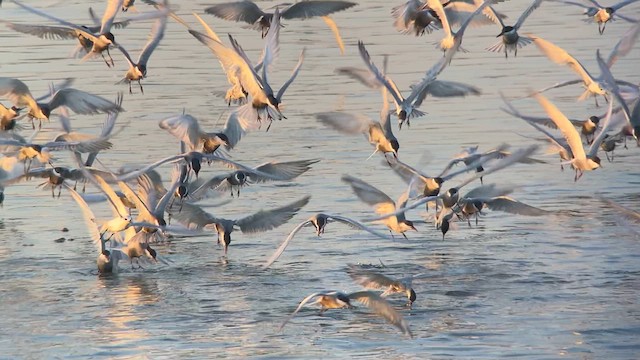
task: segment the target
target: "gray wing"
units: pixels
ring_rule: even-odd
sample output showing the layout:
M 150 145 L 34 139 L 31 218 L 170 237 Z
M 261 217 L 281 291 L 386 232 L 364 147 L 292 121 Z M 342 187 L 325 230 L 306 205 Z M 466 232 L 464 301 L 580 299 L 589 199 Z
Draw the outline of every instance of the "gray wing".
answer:
M 325 112 L 316 114 L 317 119 L 324 124 L 342 133 L 349 135 L 356 135 L 366 133 L 372 123 L 372 120 L 366 116 L 358 114 L 353 114 L 342 112 Z
M 477 173 L 473 176 L 466 180 L 461 183 L 458 187 L 459 188 L 466 185 L 482 176 L 486 176 L 492 173 L 500 170 L 522 161 L 524 159 L 528 157 L 532 154 L 538 149 L 538 145 L 534 145 L 522 148 L 515 151 L 509 156 L 503 158 L 494 162 L 491 167 L 485 168 L 484 172 Z
M 104 138 L 108 138 L 112 136 L 112 134 L 119 112 L 118 112 L 108 114 L 103 123 L 101 132 L 100 136 Z M 115 105 L 121 106 L 123 99 L 123 92 L 119 92 L 116 98 Z
M 81 195 L 76 192 L 71 186 L 66 186 L 67 189 L 80 208 L 82 212 L 82 215 L 90 235 L 91 239 L 98 250 L 101 251 L 103 246 L 101 236 L 96 222 L 96 218 L 94 214 L 90 208 Z
M 336 12 L 344 10 L 357 5 L 356 3 L 344 1 L 313 0 L 312 0 L 307 1 L 301 1 L 294 4 L 286 9 L 282 12 L 282 18 L 287 19 L 306 19 L 318 16 L 326 16 Z
M 550 212 L 539 208 L 528 205 L 518 201 L 506 196 L 500 196 L 484 203 L 489 209 L 499 211 L 528 216 L 541 216 L 550 214 Z
M 196 150 L 200 144 L 201 135 L 203 131 L 200 126 L 198 120 L 194 117 L 188 114 L 183 114 L 164 119 L 159 122 L 159 127 L 167 131 L 172 135 L 187 145 L 191 151 Z
M 50 142 L 42 145 L 43 148 L 47 148 L 54 151 L 61 150 L 68 150 L 80 153 L 84 153 L 99 152 L 99 151 L 111 148 L 112 145 L 113 144 L 106 139 L 98 139 L 100 138 L 91 140 L 78 142 L 59 141 L 55 142 Z
M 6 22 L 6 26 L 11 29 L 18 32 L 22 33 L 36 36 L 43 39 L 49 39 L 53 40 L 62 39 L 76 39 L 77 37 L 75 29 L 70 28 L 66 27 L 50 26 L 35 25 L 21 24 L 16 23 Z
M 375 206 L 379 204 L 390 204 L 395 207 L 395 202 L 388 195 L 371 185 L 359 179 L 352 177 L 348 175 L 343 175 L 341 179 L 344 182 L 348 183 L 351 187 L 360 200 L 370 205 Z
M 611 8 L 615 11 L 619 10 L 621 8 L 637 1 L 639 0 L 624 0 L 626 1 L 622 1 L 616 4 L 611 6 Z
M 273 229 L 282 225 L 288 221 L 304 206 L 309 202 L 311 196 L 306 196 L 290 204 L 271 210 L 262 210 L 252 215 L 236 221 L 236 226 L 237 224 L 243 233 L 255 233 L 267 231 Z
M 599 48 L 596 52 L 597 61 L 601 72 L 601 77 L 603 78 L 606 85 L 607 89 L 612 96 L 616 99 L 622 108 L 623 112 L 627 121 L 630 121 L 630 111 L 625 100 L 621 97 L 620 92 L 617 81 L 614 77 L 609 68 L 601 57 Z
M 35 14 L 46 18 L 53 21 L 69 27 L 74 29 L 82 33 L 86 37 L 93 41 L 97 40 L 96 36 L 85 29 L 77 25 L 58 18 L 36 9 L 28 6 L 16 0 L 12 2 L 26 10 Z
M 542 0 L 534 0 L 530 6 L 524 11 L 518 19 L 514 27 L 517 31 L 519 29 L 530 14 L 540 6 L 542 2 Z
M 182 160 L 185 157 L 181 154 L 179 154 L 162 159 L 150 164 L 136 170 L 124 173 L 117 176 L 118 181 L 128 181 L 139 177 L 153 170 L 159 166 L 169 162 L 173 162 Z
M 263 266 L 263 270 L 267 268 L 275 262 L 284 251 L 288 245 L 295 236 L 302 228 L 311 224 L 311 220 L 306 220 L 295 227 L 289 234 L 285 240 L 272 255 Z
M 598 199 L 616 211 L 627 219 L 637 224 L 640 224 L 640 213 L 638 212 L 623 206 L 609 199 L 604 198 L 598 196 Z
M 50 91 L 41 96 L 36 98 L 36 102 L 39 102 L 47 99 L 54 95 L 56 91 L 67 88 L 71 86 L 75 80 L 74 78 L 66 78 L 66 79 L 59 83 L 55 84 L 52 83 L 50 86 Z
M 324 291 L 326 292 L 322 292 L 314 293 L 304 298 L 299 304 L 295 311 L 285 319 L 279 328 L 280 332 L 288 322 L 309 302 L 319 296 L 332 295 L 336 293 L 334 292 L 330 292 Z
M 212 6 L 205 9 L 205 13 L 210 14 L 222 19 L 237 22 L 241 21 L 249 24 L 253 24 L 266 14 L 254 3 L 248 0 L 243 1 L 224 3 Z
M 304 160 L 285 162 L 270 162 L 259 165 L 255 168 L 259 173 L 268 174 L 271 178 L 265 178 L 259 175 L 255 176 L 253 174 L 249 174 L 251 182 L 262 182 L 272 180 L 285 181 L 294 179 L 310 169 L 312 164 L 319 162 L 321 160 L 314 159 L 312 160 Z
M 88 12 L 89 12 L 89 16 L 91 19 L 94 25 L 98 27 L 98 28 L 97 32 L 101 26 L 101 24 L 100 20 L 96 15 L 92 7 L 89 7 Z
M 464 196 L 465 199 L 475 199 L 484 201 L 493 198 L 501 196 L 505 196 L 513 192 L 515 188 L 509 187 L 499 187 L 494 184 L 488 184 L 479 186 L 467 192 Z
M 112 133 L 119 113 L 115 112 L 116 113 L 109 113 L 105 119 L 103 123 L 100 138 L 108 139 L 112 137 Z M 99 152 L 91 152 L 88 156 L 85 162 L 85 166 L 91 166 L 95 160 Z M 119 106 L 121 106 L 123 98 L 123 94 L 119 93 L 116 99 L 115 103 Z
M 632 49 L 635 44 L 640 33 L 640 22 L 637 22 L 625 33 L 615 46 L 611 52 L 607 60 L 607 67 L 611 68 L 616 61 L 621 57 L 626 56 Z
M 157 47 L 163 38 L 167 23 L 167 16 L 161 16 L 155 21 L 150 33 L 150 38 L 142 51 L 139 56 L 137 64 L 146 66 L 152 53 Z
M 347 272 L 349 276 L 353 279 L 353 281 L 367 289 L 381 289 L 385 290 L 391 286 L 396 284 L 396 281 L 386 276 L 376 272 L 360 268 L 359 266 L 355 265 L 349 265 Z
M 108 0 L 107 7 L 104 13 L 101 21 L 101 25 L 100 34 L 105 34 L 110 32 L 112 26 L 115 18 L 122 6 L 123 0 Z
M 188 203 L 178 204 L 177 202 L 167 208 L 167 212 L 171 215 L 171 219 L 174 219 L 183 225 L 191 229 L 199 230 L 212 223 L 218 220 L 214 216 L 204 210 L 199 206 Z
M 211 189 L 222 190 L 219 186 L 223 180 L 224 181 L 227 178 L 228 174 L 223 174 L 207 179 L 200 177 L 194 181 L 193 181 L 188 184 L 187 199 L 190 202 L 196 202 L 205 198 L 214 196 L 215 193 L 211 192 Z
M 298 62 L 292 73 L 290 77 L 282 86 L 279 90 L 275 98 L 281 101 L 281 100 L 284 93 L 297 76 L 299 72 L 303 62 L 304 61 L 305 49 L 303 49 L 300 54 Z
M 65 106 L 76 113 L 87 115 L 91 115 L 101 113 L 110 113 L 124 111 L 124 110 L 121 106 L 102 97 L 98 96 L 82 91 L 70 88 L 66 88 L 57 91 L 49 103 L 50 110 L 52 110 L 60 106 Z
M 233 149 L 239 142 L 248 130 L 252 129 L 252 124 L 250 124 L 241 119 L 239 119 L 237 111 L 232 111 L 229 115 L 225 123 L 225 127 L 222 132 L 227 136 L 227 149 Z
M 382 84 L 380 83 L 372 72 L 366 69 L 353 67 L 343 67 L 339 68 L 336 68 L 336 73 L 341 75 L 345 75 L 357 81 L 370 88 L 375 89 L 382 87 Z
M 349 226 L 353 228 L 363 230 L 380 238 L 387 240 L 389 240 L 389 237 L 368 227 L 367 226 L 356 221 L 345 217 L 334 215 L 328 215 L 328 221 L 335 221 Z
M 66 107 L 61 107 L 59 118 L 63 131 L 68 134 L 72 132 L 71 121 L 70 123 L 69 113 Z
M 423 178 L 427 178 L 429 177 L 418 170 L 412 167 L 405 163 L 398 160 L 391 165 L 392 170 L 407 184 L 410 184 L 415 178 L 422 180 L 421 183 L 425 183 L 424 182 Z
M 394 326 L 398 328 L 402 333 L 407 335 L 412 336 L 409 326 L 400 313 L 393 308 L 388 302 L 375 293 L 368 291 L 362 291 L 349 294 L 349 299 L 355 300 L 366 306 L 378 315 L 385 319 Z
M 481 95 L 482 91 L 478 88 L 473 86 L 458 82 L 448 81 L 435 80 L 431 82 L 426 86 L 425 96 L 428 93 L 435 97 L 463 97 L 469 95 Z M 417 107 L 423 102 L 421 100 L 414 103 Z M 421 98 L 424 99 L 424 96 Z
M 392 80 L 387 77 L 383 74 L 380 71 L 372 61 L 370 56 L 363 42 L 359 40 L 358 45 L 361 57 L 371 72 L 380 83 L 385 86 L 394 99 L 397 107 L 404 101 L 404 98 L 395 85 L 396 84 L 392 84 Z

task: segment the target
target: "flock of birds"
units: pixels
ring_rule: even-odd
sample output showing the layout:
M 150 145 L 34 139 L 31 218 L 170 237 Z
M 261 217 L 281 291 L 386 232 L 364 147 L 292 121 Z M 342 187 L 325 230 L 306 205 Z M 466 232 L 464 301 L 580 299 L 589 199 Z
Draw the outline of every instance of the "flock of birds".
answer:
M 200 16 L 194 14 L 205 31 L 195 30 L 164 1 L 143 0 L 144 11 L 116 22 L 135 5 L 133 0 L 109 0 L 101 20 L 90 10 L 94 24 L 86 26 L 63 20 L 14 0 L 15 5 L 56 26 L 2 21 L 7 28 L 47 40 L 76 39 L 75 55 L 85 60 L 101 57 L 109 68 L 115 66 L 114 52 L 120 52 L 129 67 L 122 80 L 133 94 L 132 82 L 143 92 L 142 80 L 146 79 L 150 58 L 161 43 L 169 18 L 185 26 L 188 33 L 212 51 L 229 83 L 223 99 L 232 109 L 222 130 L 209 132 L 202 128 L 196 118 L 186 113 L 161 120 L 158 126 L 175 137 L 180 145 L 180 153 L 143 166 L 110 171 L 99 161 L 99 153 L 112 147 L 110 139 L 120 133 L 115 122 L 124 108 L 122 92 L 114 101 L 71 87 L 72 79 L 51 86 L 50 92 L 35 98 L 25 83 L 16 78 L 0 77 L 1 122 L 0 203 L 7 186 L 36 177 L 46 179 L 41 185 L 58 198 L 63 190 L 76 201 L 98 250 L 97 267 L 100 274 L 119 272 L 119 261 L 129 260 L 135 270 L 148 262 L 171 262 L 152 247 L 154 243 L 164 241 L 170 234 L 191 235 L 214 230 L 226 256 L 234 230 L 251 235 L 284 225 L 309 202 L 309 196 L 274 209 L 262 210 L 240 219 L 226 219 L 205 211 L 197 202 L 227 194 L 238 197 L 244 185 L 293 180 L 310 169 L 317 159 L 282 162 L 272 161 L 253 167 L 229 159 L 228 154 L 248 132 L 270 128 L 274 119 L 287 119 L 280 106 L 304 64 L 305 52 L 303 48 L 290 77 L 276 92 L 267 78 L 280 52 L 279 34 L 284 28 L 281 21 L 321 17 L 332 31 L 342 52 L 344 48 L 338 27 L 329 16 L 336 11 L 347 11 L 358 4 L 339 0 L 309 0 L 265 10 L 249 0 L 217 4 L 203 11 L 223 20 L 247 23 L 261 32 L 265 44 L 260 59 L 252 61 L 231 34 L 223 41 Z M 484 177 L 517 163 L 544 163 L 532 156 L 539 146 L 524 147 L 510 152 L 506 144 L 484 152 L 472 146 L 450 161 L 436 177 L 398 159 L 399 142 L 393 133 L 391 117 L 397 117 L 399 129 L 425 114 L 420 108 L 427 96 L 451 98 L 478 95 L 481 89 L 462 83 L 437 79 L 451 65 L 469 25 L 499 26 L 498 42 L 486 50 L 517 56 L 518 49 L 533 43 L 551 62 L 569 67 L 578 77 L 531 93 L 542 109 L 539 115 L 524 115 L 504 97 L 504 111 L 534 127 L 559 155 L 561 168 L 567 165 L 575 170 L 575 182 L 586 172 L 600 168 L 599 152 L 604 151 L 611 162 L 615 147 L 640 133 L 640 86 L 613 76 L 611 66 L 630 51 L 640 33 L 640 22 L 622 13 L 629 0 L 605 8 L 595 1 L 557 1 L 584 8 L 587 21 L 596 22 L 603 37 L 606 24 L 617 18 L 630 23 L 630 27 L 605 60 L 597 51 L 600 75 L 596 77 L 568 52 L 549 41 L 532 34 L 519 34 L 529 15 L 542 5 L 543 0 L 532 1 L 513 25 L 505 25 L 506 17 L 493 8 L 501 0 L 470 1 L 410 0 L 390 10 L 397 31 L 418 36 L 442 31 L 444 35 L 437 46 L 444 54 L 409 91 L 401 91 L 386 73 L 387 56 L 381 68 L 375 64 L 362 40 L 357 46 L 365 67 L 336 68 L 338 74 L 352 78 L 381 93 L 380 121 L 356 113 L 328 112 L 314 114 L 319 122 L 346 135 L 363 135 L 383 157 L 385 165 L 407 185 L 397 201 L 364 180 L 345 175 L 341 178 L 361 201 L 373 207 L 376 215 L 361 222 L 341 215 L 318 213 L 296 226 L 264 265 L 264 269 L 272 265 L 301 230 L 312 225 L 320 237 L 328 223 L 338 222 L 386 240 L 416 229 L 413 222 L 405 217 L 408 210 L 423 206 L 434 213 L 435 227 L 441 231 L 443 240 L 453 221 L 476 219 L 485 209 L 529 216 L 543 216 L 551 213 L 508 197 L 515 188 L 483 183 Z M 393 293 L 407 296 L 409 307 L 417 298 L 410 282 L 421 274 L 394 280 L 379 272 L 352 264 L 346 272 L 366 290 L 348 294 L 334 291 L 320 291 L 304 298 L 291 317 L 308 304 L 320 304 L 321 309 L 350 308 L 354 300 L 372 309 L 404 333 L 412 335 L 405 319 L 385 298 Z M 542 94 L 549 89 L 580 83 L 585 88 L 580 100 L 600 96 L 608 103 L 606 112 L 585 120 L 571 120 Z M 110 31 L 123 28 L 135 21 L 152 21 L 149 40 L 135 60 Z M 70 114 L 107 115 L 99 135 L 79 133 L 72 129 Z M 47 126 L 52 115 L 59 119 L 64 132 L 45 144 L 32 142 L 43 123 Z M 233 170 L 210 178 L 198 176 L 203 164 L 221 164 Z M 97 219 L 89 204 L 106 201 L 114 214 L 111 219 Z M 640 214 L 604 199 L 610 206 L 638 223 Z M 51 153 L 68 151 L 75 164 L 63 167 Z M 172 165 L 171 182 L 165 183 L 155 168 Z M 384 224 L 391 236 L 371 226 L 371 222 Z M 442 186 L 467 173 L 472 173 L 454 186 Z M 462 194 L 462 188 L 478 181 L 480 185 Z M 34 129 L 29 139 L 18 133 Z M 99 192 L 86 193 L 87 183 Z

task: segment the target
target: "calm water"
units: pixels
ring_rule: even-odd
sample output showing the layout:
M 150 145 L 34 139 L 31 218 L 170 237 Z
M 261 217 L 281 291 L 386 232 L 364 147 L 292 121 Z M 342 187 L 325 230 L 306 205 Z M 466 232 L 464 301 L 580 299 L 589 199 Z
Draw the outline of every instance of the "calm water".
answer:
M 404 190 L 397 177 L 376 159 L 365 161 L 372 148 L 360 137 L 346 138 L 316 122 L 313 113 L 340 109 L 378 117 L 379 93 L 333 73 L 336 66 L 362 66 L 355 44 L 361 38 L 378 64 L 382 54 L 391 54 L 388 72 L 404 90 L 442 55 L 433 47 L 441 32 L 418 38 L 395 33 L 389 12 L 396 3 L 374 0 L 335 16 L 348 50 L 342 57 L 322 20 L 288 21 L 281 34 L 281 56 L 271 77 L 277 88 L 288 76 L 303 46 L 308 52 L 301 73 L 284 98 L 287 119 L 273 124 L 271 131 L 250 133 L 232 153 L 234 159 L 254 166 L 265 161 L 316 158 L 323 160 L 291 184 L 269 184 L 245 188 L 240 198 L 221 208 L 208 208 L 218 216 L 237 218 L 311 194 L 312 202 L 288 224 L 259 236 L 235 234 L 226 263 L 212 233 L 159 245 L 157 250 L 175 263 L 132 272 L 125 263 L 118 277 L 97 277 L 95 267 L 95 251 L 76 205 L 68 195 L 53 200 L 48 192 L 36 188 L 37 179 L 7 188 L 5 206 L 0 212 L 0 304 L 0 358 L 83 357 L 136 358 L 249 357 L 278 358 L 426 358 L 631 359 L 640 357 L 640 238 L 616 225 L 614 214 L 591 196 L 600 193 L 638 210 L 638 148 L 621 149 L 615 161 L 573 183 L 573 171 L 559 172 L 557 156 L 536 155 L 550 163 L 516 167 L 489 177 L 485 181 L 519 186 L 513 197 L 535 206 L 562 213 L 542 218 L 529 218 L 488 212 L 477 228 L 461 223 L 443 240 L 432 224 L 418 224 L 419 233 L 411 233 L 409 242 L 386 242 L 331 224 L 322 238 L 316 238 L 311 229 L 302 232 L 272 269 L 263 272 L 259 267 L 296 224 L 319 210 L 362 219 L 372 213 L 339 179 L 345 173 L 360 177 L 396 197 Z M 533 134 L 529 126 L 500 112 L 499 89 L 511 98 L 576 76 L 567 68 L 552 64 L 532 45 L 520 50 L 517 59 L 483 51 L 496 41 L 497 27 L 469 28 L 463 45 L 470 52 L 459 54 L 439 78 L 466 82 L 482 88 L 483 96 L 463 99 L 427 99 L 427 117 L 413 120 L 411 128 L 396 133 L 401 143 L 400 158 L 415 165 L 426 152 L 430 161 L 424 171 L 434 174 L 463 146 L 479 145 L 485 150 L 504 142 L 520 146 L 534 142 L 517 134 Z M 176 152 L 178 143 L 156 125 L 160 119 L 186 110 L 198 118 L 207 130 L 220 127 L 228 108 L 213 92 L 227 89 L 225 79 L 213 54 L 172 21 L 161 45 L 151 59 L 144 95 L 126 93 L 120 122 L 129 126 L 113 140 L 114 148 L 100 157 L 111 169 L 129 163 L 147 163 Z M 74 41 L 48 42 L 1 28 L 1 74 L 25 80 L 35 95 L 47 91 L 49 83 L 73 75 L 76 87 L 111 98 L 127 87 L 113 84 L 125 74 L 125 62 L 115 52 L 116 69 L 109 69 L 99 60 L 84 63 L 68 58 Z M 280 333 L 276 328 L 306 294 L 325 289 L 355 291 L 359 289 L 344 272 L 347 263 L 380 264 L 391 277 L 427 272 L 429 276 L 413 283 L 419 298 L 411 310 L 403 309 L 404 299 L 390 298 L 410 323 L 415 339 L 403 338 L 397 330 L 364 309 L 329 311 L 320 317 L 315 309 L 305 310 Z M 608 25 L 604 36 L 599 36 L 595 24 L 581 22 L 580 9 L 547 2 L 528 19 L 523 28 L 565 48 L 596 74 L 595 51 L 599 48 L 606 54 L 629 26 L 620 21 Z M 591 101 L 576 102 L 580 87 L 568 87 L 548 95 L 569 117 L 580 118 L 605 112 Z M 260 54 L 259 34 L 207 15 L 203 16 L 221 35 L 232 33 L 253 58 Z M 86 1 L 36 2 L 32 4 L 70 20 L 87 23 Z M 144 45 L 151 23 L 139 23 L 116 32 L 117 40 L 135 53 Z M 612 68 L 615 76 L 637 83 L 640 51 L 636 49 Z M 3 20 L 42 23 L 41 19 L 5 2 L 0 11 Z M 72 117 L 74 129 L 96 133 L 104 117 Z M 496 7 L 514 21 L 527 5 L 525 1 L 510 1 Z M 181 2 L 178 13 L 200 29 L 190 12 L 201 12 L 206 3 Z M 49 140 L 60 131 L 58 123 L 45 124 L 37 139 Z M 541 114 L 537 104 L 527 99 L 517 103 L 524 113 Z M 625 8 L 627 16 L 640 14 L 640 4 Z M 109 215 L 107 207 L 94 206 L 99 216 Z M 212 166 L 203 176 L 215 174 L 223 169 Z M 62 153 L 57 163 L 72 165 Z M 104 2 L 90 2 L 101 13 Z M 411 212 L 408 219 L 420 219 L 420 212 Z

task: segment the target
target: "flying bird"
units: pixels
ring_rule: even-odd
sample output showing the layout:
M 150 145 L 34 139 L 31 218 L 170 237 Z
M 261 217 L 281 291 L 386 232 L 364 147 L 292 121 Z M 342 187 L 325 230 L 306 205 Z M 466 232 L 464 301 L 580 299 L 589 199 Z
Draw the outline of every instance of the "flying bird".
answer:
M 281 12 L 282 18 L 286 20 L 299 19 L 303 20 L 318 16 L 322 17 L 325 22 L 331 29 L 342 52 L 344 52 L 344 49 L 337 25 L 328 15 L 333 13 L 351 8 L 357 4 L 352 2 L 331 0 L 307 0 L 294 3 L 284 8 Z M 205 12 L 225 20 L 248 23 L 255 29 L 261 31 L 264 38 L 273 25 L 274 13 L 267 13 L 262 10 L 253 2 L 249 0 L 244 0 L 235 2 L 223 3 L 206 8 Z
M 589 18 L 584 21 L 590 21 L 592 20 L 598 24 L 600 36 L 604 33 L 606 25 L 609 21 L 615 20 L 615 18 L 619 18 L 629 22 L 637 22 L 637 19 L 633 19 L 621 14 L 618 12 L 621 8 L 637 1 L 638 0 L 624 0 L 610 6 L 603 6 L 594 0 L 587 0 L 592 6 L 575 1 L 559 0 L 551 0 L 567 4 L 581 7 L 585 9 L 584 14 Z
M 25 83 L 17 79 L 12 78 L 0 77 L 0 95 L 9 98 L 14 105 L 18 107 L 29 107 L 29 116 L 40 120 L 44 119 L 48 120 L 52 111 L 59 107 L 64 106 L 68 108 L 72 111 L 79 114 L 90 115 L 101 113 L 111 113 L 125 111 L 122 107 L 104 98 L 82 91 L 71 88 L 64 88 L 56 91 L 47 103 L 39 102 L 33 97 L 29 89 Z
M 265 269 L 275 262 L 284 251 L 296 234 L 305 227 L 313 225 L 316 230 L 316 233 L 319 238 L 321 234 L 324 234 L 325 226 L 331 222 L 338 222 L 346 225 L 352 228 L 365 231 L 383 239 L 387 239 L 386 236 L 352 219 L 343 216 L 320 213 L 317 213 L 305 221 L 297 225 L 290 233 L 273 255 L 271 256 L 263 267 Z
M 500 17 L 496 17 L 502 29 L 500 33 L 495 37 L 501 37 L 501 40 L 495 44 L 487 48 L 488 51 L 499 52 L 504 50 L 505 58 L 508 58 L 508 51 L 512 51 L 516 54 L 513 56 L 517 56 L 518 49 L 530 44 L 533 40 L 528 37 L 519 35 L 518 31 L 528 17 L 536 9 L 540 6 L 543 0 L 534 0 L 531 4 L 521 15 L 513 26 L 505 25 L 503 21 Z
M 598 150 L 608 130 L 609 121 L 611 117 L 613 102 L 609 100 L 609 106 L 604 124 L 599 134 L 593 142 L 587 153 L 585 152 L 580 135 L 575 128 L 562 112 L 554 105 L 543 96 L 537 92 L 534 96 L 550 118 L 553 120 L 564 136 L 571 150 L 572 156 L 569 162 L 575 170 L 575 174 L 574 181 L 576 181 L 582 176 L 584 171 L 591 171 L 600 167 L 600 159 L 597 155 Z
M 306 305 L 320 304 L 321 308 L 321 313 L 329 309 L 354 308 L 350 301 L 354 300 L 359 302 L 366 306 L 380 316 L 399 329 L 404 334 L 412 336 L 409 326 L 400 313 L 395 310 L 388 302 L 373 292 L 367 291 L 354 292 L 349 294 L 333 291 L 325 291 L 323 292 L 313 293 L 302 300 L 296 309 L 281 325 L 279 329 L 282 330 L 287 323 Z
M 284 224 L 290 220 L 298 211 L 308 203 L 310 196 L 306 196 L 299 200 L 281 207 L 269 210 L 261 210 L 251 215 L 236 220 L 232 220 L 216 217 L 208 213 L 197 206 L 192 204 L 183 204 L 181 210 L 169 210 L 170 215 L 176 220 L 191 229 L 201 229 L 205 228 L 214 230 L 218 235 L 218 243 L 223 246 L 225 256 L 227 255 L 228 249 L 231 242 L 231 233 L 238 228 L 242 233 L 253 234 L 271 230 Z
M 349 265 L 347 272 L 350 277 L 357 283 L 367 289 L 384 290 L 384 292 L 379 296 L 384 297 L 394 294 L 402 294 L 406 296 L 408 300 L 407 304 L 409 307 L 415 302 L 417 297 L 412 285 L 412 281 L 417 277 L 423 276 L 423 274 L 416 275 L 407 277 L 399 280 L 395 280 L 380 273 L 359 267 L 355 265 Z
M 404 207 L 408 200 L 408 192 L 405 191 L 395 203 L 388 195 L 369 184 L 361 180 L 348 175 L 343 175 L 341 179 L 345 183 L 349 184 L 356 195 L 362 201 L 373 206 L 376 213 L 381 215 L 392 212 Z M 405 231 L 412 230 L 417 231 L 412 221 L 406 219 L 404 213 L 399 212 L 392 216 L 381 219 L 383 224 L 387 226 L 393 238 L 393 233 L 401 233 L 406 240 Z

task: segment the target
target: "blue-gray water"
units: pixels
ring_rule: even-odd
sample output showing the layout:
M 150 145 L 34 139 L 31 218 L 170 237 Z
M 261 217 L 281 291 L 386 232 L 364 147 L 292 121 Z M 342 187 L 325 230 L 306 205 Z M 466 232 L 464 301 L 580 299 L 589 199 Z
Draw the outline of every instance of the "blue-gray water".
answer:
M 212 233 L 156 246 L 173 264 L 131 272 L 125 262 L 119 277 L 98 277 L 95 268 L 95 250 L 75 203 L 66 193 L 54 200 L 48 192 L 36 188 L 39 178 L 9 187 L 0 217 L 0 358 L 91 357 L 126 358 L 259 357 L 268 358 L 422 358 L 632 359 L 640 357 L 640 245 L 638 236 L 617 225 L 616 215 L 592 197 L 597 192 L 638 210 L 638 148 L 619 149 L 616 160 L 574 182 L 572 170 L 559 171 L 557 155 L 536 154 L 548 164 L 520 165 L 488 177 L 484 181 L 519 186 L 513 197 L 544 209 L 565 211 L 562 215 L 531 218 L 488 211 L 476 228 L 459 222 L 443 242 L 431 223 L 417 224 L 419 233 L 409 233 L 410 242 L 386 242 L 331 223 L 321 239 L 305 229 L 269 271 L 259 268 L 294 226 L 319 210 L 362 219 L 371 215 L 371 208 L 357 200 L 340 178 L 344 172 L 364 179 L 397 198 L 404 187 L 377 157 L 364 161 L 373 149 L 360 137 L 344 137 L 316 122 L 314 112 L 340 109 L 378 117 L 380 94 L 333 72 L 336 66 L 363 66 L 355 44 L 362 39 L 377 64 L 384 54 L 391 54 L 388 74 L 405 90 L 443 55 L 432 45 L 442 37 L 441 31 L 418 38 L 395 33 L 389 11 L 396 3 L 374 0 L 333 16 L 340 27 L 348 51 L 342 57 L 323 20 L 286 21 L 281 33 L 281 55 L 270 79 L 277 85 L 287 78 L 304 46 L 308 51 L 301 73 L 284 97 L 286 120 L 274 123 L 270 131 L 250 133 L 232 153 L 233 159 L 251 165 L 271 160 L 318 158 L 322 161 L 291 184 L 265 184 L 244 188 L 240 198 L 221 208 L 208 208 L 218 216 L 237 218 L 311 194 L 311 202 L 289 224 L 260 235 L 235 234 L 226 263 Z M 129 125 L 113 139 L 114 147 L 99 157 L 112 170 L 126 163 L 148 163 L 177 152 L 177 141 L 157 126 L 159 119 L 185 111 L 199 118 L 205 129 L 220 128 L 229 108 L 211 93 L 226 89 L 226 80 L 215 57 L 176 23 L 170 22 L 165 38 L 151 59 L 144 94 L 129 95 L 125 85 L 113 85 L 125 74 L 125 61 L 113 50 L 117 68 L 109 70 L 101 60 L 83 62 L 68 58 L 75 41 L 47 41 L 1 28 L 0 72 L 27 82 L 34 94 L 46 93 L 49 82 L 75 76 L 75 87 L 114 99 L 117 91 L 125 91 L 124 112 L 118 121 Z M 470 52 L 459 54 L 439 78 L 470 83 L 483 89 L 483 96 L 460 99 L 426 99 L 426 117 L 413 120 L 411 127 L 396 133 L 401 143 L 400 159 L 416 165 L 426 151 L 430 160 L 424 171 L 435 174 L 464 146 L 478 145 L 485 150 L 505 142 L 517 147 L 535 142 L 518 134 L 535 135 L 529 126 L 500 112 L 499 90 L 511 98 L 577 76 L 566 67 L 553 64 L 532 45 L 520 50 L 516 59 L 483 50 L 495 42 L 498 27 L 469 28 L 462 45 Z M 425 271 L 429 276 L 414 283 L 418 298 L 412 310 L 403 308 L 404 298 L 390 298 L 409 322 L 415 338 L 409 339 L 365 309 L 328 311 L 320 317 L 316 309 L 303 310 L 281 333 L 276 328 L 305 295 L 321 290 L 355 291 L 359 289 L 344 272 L 347 263 L 380 264 L 388 266 L 382 272 L 398 277 Z M 583 22 L 580 8 L 545 2 L 527 21 L 520 32 L 531 32 L 564 47 L 596 75 L 595 50 L 607 53 L 630 25 L 622 21 L 607 24 L 605 35 L 598 35 L 596 24 Z M 605 108 L 596 109 L 592 101 L 575 102 L 582 89 L 578 86 L 551 91 L 548 97 L 572 118 L 604 113 Z M 220 34 L 232 33 L 254 59 L 260 54 L 260 34 L 204 14 L 204 18 Z M 86 1 L 31 1 L 33 5 L 72 21 L 87 22 Z M 136 54 L 145 42 L 151 23 L 145 21 L 116 32 L 117 40 Z M 640 51 L 636 49 L 612 68 L 617 77 L 637 83 Z M 18 22 L 46 23 L 5 1 L 0 11 L 0 18 Z M 73 116 L 72 124 L 78 131 L 97 132 L 104 117 Z M 200 30 L 191 12 L 201 13 L 207 3 L 180 2 L 178 13 Z M 514 22 L 529 1 L 510 1 L 495 6 Z M 61 130 L 55 120 L 44 124 L 38 140 L 50 139 Z M 526 99 L 515 104 L 527 114 L 543 114 L 537 103 Z M 200 174 L 208 177 L 227 169 L 211 166 Z M 105 205 L 95 205 L 95 212 L 104 219 L 110 214 Z M 625 12 L 632 17 L 640 14 L 640 5 L 630 5 Z M 63 153 L 55 163 L 72 165 Z M 104 2 L 92 1 L 91 5 L 100 13 Z M 420 219 L 421 211 L 409 212 L 409 219 Z

